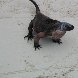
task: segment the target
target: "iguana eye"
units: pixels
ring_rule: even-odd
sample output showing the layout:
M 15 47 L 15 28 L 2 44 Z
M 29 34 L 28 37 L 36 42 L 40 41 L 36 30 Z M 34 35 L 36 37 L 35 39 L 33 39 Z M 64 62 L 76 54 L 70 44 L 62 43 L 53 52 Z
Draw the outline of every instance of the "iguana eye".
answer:
M 67 23 L 65 26 L 66 27 L 68 27 Z
M 52 19 L 48 19 L 44 21 L 46 22 L 44 23 L 49 24 L 53 22 L 53 20 Z

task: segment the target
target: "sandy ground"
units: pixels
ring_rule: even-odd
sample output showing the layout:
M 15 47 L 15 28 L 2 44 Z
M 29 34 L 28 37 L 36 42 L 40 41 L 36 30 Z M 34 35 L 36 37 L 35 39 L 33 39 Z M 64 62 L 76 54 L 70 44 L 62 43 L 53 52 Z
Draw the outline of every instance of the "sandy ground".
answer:
M 78 0 L 40 0 L 35 0 L 38 4 L 41 10 L 41 12 L 50 17 L 54 19 L 56 19 L 60 21 L 64 21 L 72 24 L 76 27 L 75 28 L 73 31 L 69 32 L 67 32 L 65 36 L 62 39 L 63 44 L 59 45 L 52 42 L 50 38 L 47 38 L 41 39 L 40 43 L 42 46 L 42 48 L 40 50 L 34 51 L 33 44 L 33 40 L 28 42 L 27 43 L 27 39 L 25 40 L 24 41 L 24 36 L 26 35 L 28 31 L 27 30 L 29 23 L 33 18 L 35 14 L 35 8 L 33 4 L 27 0 L 0 0 L 0 78 L 78 78 Z

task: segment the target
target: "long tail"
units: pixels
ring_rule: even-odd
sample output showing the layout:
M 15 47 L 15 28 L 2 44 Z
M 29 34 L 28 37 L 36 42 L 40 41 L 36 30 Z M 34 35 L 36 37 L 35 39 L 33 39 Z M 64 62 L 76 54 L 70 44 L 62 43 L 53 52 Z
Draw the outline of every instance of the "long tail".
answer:
M 31 0 L 28 1 L 30 1 L 35 5 L 36 9 L 36 13 L 39 13 L 40 11 L 39 7 L 38 6 L 35 1 Z

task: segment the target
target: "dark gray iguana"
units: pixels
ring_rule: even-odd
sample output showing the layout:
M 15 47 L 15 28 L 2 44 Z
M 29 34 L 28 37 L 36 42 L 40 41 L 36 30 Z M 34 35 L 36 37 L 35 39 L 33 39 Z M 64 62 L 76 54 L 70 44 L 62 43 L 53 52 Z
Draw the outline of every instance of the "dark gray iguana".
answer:
M 31 0 L 30 1 L 35 5 L 36 9 L 36 14 L 33 20 L 31 20 L 31 21 L 28 28 L 28 35 L 23 38 L 29 37 L 28 38 L 28 40 L 30 40 L 34 38 L 34 47 L 36 51 L 37 47 L 39 50 L 41 47 L 39 43 L 40 38 L 43 38 L 47 36 L 52 36 L 52 38 L 53 42 L 61 44 L 59 43 L 62 43 L 60 37 L 61 39 L 62 35 L 63 37 L 67 30 L 68 31 L 75 29 L 74 28 L 74 26 L 70 24 L 65 22 L 61 22 L 56 20 L 54 20 L 48 17 L 41 13 L 39 8 L 35 1 Z M 35 35 L 32 34 L 35 33 Z

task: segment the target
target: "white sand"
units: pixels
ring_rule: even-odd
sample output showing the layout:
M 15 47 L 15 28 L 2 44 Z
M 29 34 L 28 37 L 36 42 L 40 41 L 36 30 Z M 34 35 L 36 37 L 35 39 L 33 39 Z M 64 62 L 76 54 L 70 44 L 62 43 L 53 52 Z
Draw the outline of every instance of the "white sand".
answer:
M 41 10 L 41 12 L 50 17 L 54 19 L 67 22 L 72 24 L 76 27 L 75 28 L 73 31 L 67 32 L 65 36 L 62 39 L 63 44 L 59 45 L 52 42 L 51 39 L 47 38 L 41 39 L 40 43 L 42 46 L 42 48 L 40 50 L 34 51 L 33 44 L 33 40 L 28 42 L 22 38 L 27 34 L 28 30 L 27 30 L 30 20 L 34 18 L 35 12 L 35 8 L 33 4 L 27 0 L 0 0 L 0 78 L 78 78 L 78 0 L 35 0 L 38 4 Z

